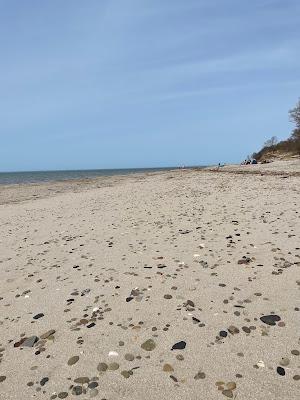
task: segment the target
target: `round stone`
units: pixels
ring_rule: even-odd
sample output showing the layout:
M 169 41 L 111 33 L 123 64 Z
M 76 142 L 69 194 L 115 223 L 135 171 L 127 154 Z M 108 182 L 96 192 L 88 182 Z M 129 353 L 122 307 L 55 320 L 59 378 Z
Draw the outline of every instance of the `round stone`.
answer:
M 243 326 L 242 329 L 244 332 L 248 334 L 251 333 L 251 329 L 245 326 Z
M 98 391 L 97 389 L 92 389 L 90 392 L 90 398 L 93 398 L 97 396 L 99 392 Z
M 173 372 L 174 370 L 174 368 L 169 364 L 164 364 L 163 369 L 164 372 Z
M 277 373 L 281 376 L 285 376 L 285 369 L 281 367 L 277 367 Z
M 115 371 L 119 369 L 119 364 L 115 362 L 113 363 L 112 363 L 108 365 L 108 369 L 111 371 Z
M 126 379 L 130 377 L 130 375 L 131 375 L 129 371 L 122 371 L 121 374 L 125 379 L 126 377 Z
M 300 354 L 300 352 L 297 350 L 292 350 L 291 353 L 292 354 L 296 356 L 299 356 Z
M 74 386 L 72 390 L 72 392 L 74 395 L 78 395 L 78 396 L 82 394 L 83 391 L 82 386 Z
M 172 295 L 168 294 L 167 294 L 163 296 L 165 297 L 163 298 L 168 299 L 172 299 Z
M 68 360 L 67 364 L 70 366 L 71 366 L 77 363 L 79 359 L 79 356 L 73 356 Z
M 293 380 L 298 381 L 300 380 L 300 375 L 294 375 L 293 378 Z
M 236 327 L 232 325 L 228 327 L 228 330 L 232 335 L 237 334 L 239 333 L 239 329 Z
M 154 341 L 155 340 L 149 339 L 141 345 L 141 348 L 146 351 L 151 351 L 155 349 L 156 345 Z
M 108 369 L 108 365 L 105 363 L 99 363 L 97 367 L 97 370 L 100 372 L 104 372 Z
M 284 367 L 284 366 L 288 366 L 290 362 L 290 360 L 289 359 L 285 357 L 286 358 L 282 358 L 280 362 L 280 365 Z
M 230 382 L 226 384 L 226 388 L 229 390 L 235 390 L 236 388 L 236 383 L 234 382 Z
M 129 361 L 133 361 L 135 357 L 134 358 L 133 354 L 127 353 L 127 355 L 126 353 L 124 357 L 125 359 L 125 360 Z

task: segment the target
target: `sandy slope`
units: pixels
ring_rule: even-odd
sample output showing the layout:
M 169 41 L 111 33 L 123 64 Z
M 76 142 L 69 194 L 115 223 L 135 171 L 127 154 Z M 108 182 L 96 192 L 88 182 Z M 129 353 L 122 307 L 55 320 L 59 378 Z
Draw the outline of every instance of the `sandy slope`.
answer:
M 69 192 L 46 196 L 45 188 L 39 199 L 39 188 L 35 188 L 36 200 L 31 200 L 22 187 L 9 193 L 10 201 L 23 201 L 0 206 L 1 235 L 0 269 L 1 273 L 0 294 L 0 399 L 38 399 L 71 398 L 88 399 L 92 397 L 110 400 L 199 399 L 299 399 L 300 393 L 300 310 L 300 222 L 300 177 L 221 174 L 193 171 L 175 171 L 120 179 L 112 178 L 111 183 L 88 189 L 84 184 Z M 280 318 L 274 325 L 265 324 L 260 318 L 273 313 Z M 23 346 L 22 337 L 38 336 L 38 341 L 31 347 Z M 184 349 L 170 349 L 179 342 L 187 344 Z M 74 365 L 67 365 L 72 356 L 80 357 Z M 40 337 L 51 329 L 55 331 L 44 340 Z M 8 194 L 2 189 L 2 200 Z

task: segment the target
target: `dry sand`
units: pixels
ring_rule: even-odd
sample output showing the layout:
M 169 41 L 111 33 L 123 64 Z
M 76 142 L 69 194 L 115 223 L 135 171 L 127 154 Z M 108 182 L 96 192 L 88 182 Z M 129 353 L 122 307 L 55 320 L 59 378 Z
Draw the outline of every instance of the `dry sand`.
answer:
M 283 175 L 220 173 L 187 170 L 95 180 L 88 182 L 51 183 L 40 185 L 24 185 L 0 188 L 1 251 L 0 256 L 1 281 L 0 286 L 0 399 L 79 399 L 136 400 L 179 399 L 196 400 L 225 399 L 298 400 L 300 396 L 300 223 L 300 178 L 280 169 Z

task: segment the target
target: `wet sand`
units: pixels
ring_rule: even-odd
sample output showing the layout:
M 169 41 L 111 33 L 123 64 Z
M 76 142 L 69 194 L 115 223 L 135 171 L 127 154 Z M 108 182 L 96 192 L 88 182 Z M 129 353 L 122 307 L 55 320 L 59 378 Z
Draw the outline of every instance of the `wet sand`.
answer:
M 187 170 L 109 178 L 84 182 L 53 183 L 0 188 L 0 272 L 0 399 L 87 399 L 91 398 L 112 400 L 197 399 L 299 399 L 300 393 L 300 221 L 300 177 L 283 167 L 279 175 Z

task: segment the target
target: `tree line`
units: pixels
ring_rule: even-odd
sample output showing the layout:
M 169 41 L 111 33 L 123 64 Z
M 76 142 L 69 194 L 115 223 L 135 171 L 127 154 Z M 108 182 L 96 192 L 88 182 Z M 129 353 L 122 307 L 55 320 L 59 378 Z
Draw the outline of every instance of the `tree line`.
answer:
M 259 160 L 263 158 L 267 153 L 277 152 L 284 153 L 290 153 L 296 155 L 300 155 L 300 98 L 295 107 L 289 111 L 290 120 L 296 125 L 292 132 L 289 138 L 279 142 L 276 136 L 272 137 L 264 143 L 263 148 L 259 152 L 251 154 L 253 159 Z

